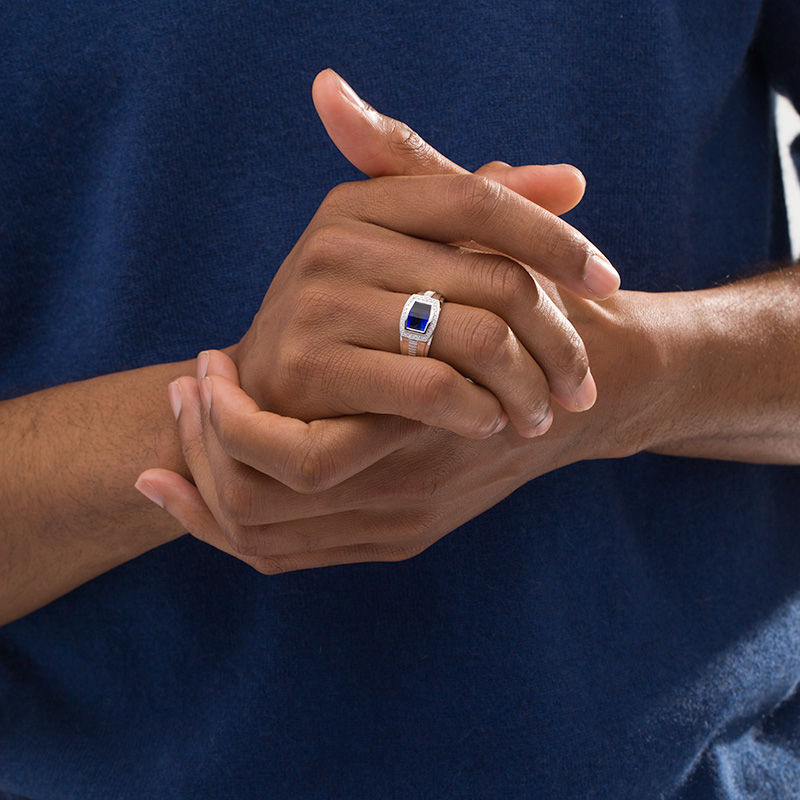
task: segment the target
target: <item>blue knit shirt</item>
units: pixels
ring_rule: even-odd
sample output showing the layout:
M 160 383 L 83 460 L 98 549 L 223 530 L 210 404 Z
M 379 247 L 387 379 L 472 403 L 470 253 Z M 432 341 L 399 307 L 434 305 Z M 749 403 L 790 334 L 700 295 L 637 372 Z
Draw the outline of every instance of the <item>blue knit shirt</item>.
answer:
M 268 577 L 188 536 L 126 563 L 0 631 L 0 794 L 47 800 L 222 798 L 445 800 L 451 798 L 788 798 L 800 791 L 800 470 L 642 455 L 623 460 L 580 463 L 539 478 L 407 563 L 346 566 Z M 512 163 L 574 162 L 588 177 L 587 197 L 568 218 L 611 258 L 627 288 L 654 291 L 700 288 L 752 274 L 789 253 L 771 110 L 771 86 L 800 101 L 800 4 L 795 0 L 639 0 L 393 2 L 272 2 L 23 0 L 0 6 L 0 395 L 9 397 L 63 382 L 178 358 L 241 338 L 275 272 L 329 188 L 357 175 L 329 142 L 309 99 L 314 73 L 332 65 L 374 106 L 408 122 L 444 154 L 470 169 L 497 157 Z

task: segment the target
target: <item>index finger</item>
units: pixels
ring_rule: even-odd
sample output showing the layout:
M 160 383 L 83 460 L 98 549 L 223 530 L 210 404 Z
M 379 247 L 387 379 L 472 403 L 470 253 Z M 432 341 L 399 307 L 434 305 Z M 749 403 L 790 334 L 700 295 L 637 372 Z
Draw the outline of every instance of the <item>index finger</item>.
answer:
M 619 274 L 597 248 L 577 230 L 560 218 L 502 185 L 484 177 L 467 173 L 455 175 L 401 176 L 376 178 L 366 182 L 339 184 L 327 197 L 328 210 L 347 219 L 357 218 L 414 237 L 447 243 L 473 241 L 529 266 L 580 296 L 594 300 L 607 298 L 619 288 Z M 326 222 L 331 222 L 330 214 L 325 214 Z

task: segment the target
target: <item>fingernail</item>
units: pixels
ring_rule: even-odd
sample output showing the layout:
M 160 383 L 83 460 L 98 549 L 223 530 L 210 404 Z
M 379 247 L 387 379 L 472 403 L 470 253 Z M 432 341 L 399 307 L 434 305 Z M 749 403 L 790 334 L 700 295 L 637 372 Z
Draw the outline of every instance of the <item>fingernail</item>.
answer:
M 197 358 L 197 380 L 200 381 L 206 376 L 209 362 L 209 355 L 207 351 L 202 351 Z
M 348 83 L 337 73 L 332 70 L 338 81 L 340 93 L 349 102 L 362 114 L 374 123 L 381 121 L 384 117 L 380 113 L 358 95 Z
M 586 179 L 582 171 L 575 166 L 571 164 L 565 163 L 560 163 L 562 164 L 555 165 L 562 169 L 569 169 L 582 182 L 585 187 L 586 185 Z
M 207 411 L 211 411 L 212 393 L 211 379 L 209 377 L 205 377 L 199 382 L 200 394 Z
M 548 414 L 532 431 L 530 438 L 533 438 L 541 435 L 547 432 L 550 428 L 554 419 L 552 409 L 548 409 Z
M 597 392 L 596 385 L 590 370 L 587 370 L 587 373 L 579 388 L 574 395 L 574 400 L 575 406 L 578 411 L 583 411 L 587 410 L 593 406 L 597 397 Z
M 344 97 L 359 108 L 364 108 L 365 104 L 364 102 L 347 82 L 339 75 L 335 71 L 331 70 L 339 81 L 339 87 L 340 91 Z
M 160 507 L 164 509 L 164 501 L 161 495 L 149 481 L 138 479 L 134 485 L 137 490 L 151 501 Z
M 601 299 L 607 298 L 615 292 L 620 286 L 620 275 L 605 258 L 597 254 L 592 254 L 587 260 L 584 273 L 584 283 L 591 293 Z
M 179 383 L 176 381 L 172 381 L 168 387 L 168 394 L 171 407 L 174 415 L 177 421 L 180 414 L 182 404 L 181 395 L 181 391 Z

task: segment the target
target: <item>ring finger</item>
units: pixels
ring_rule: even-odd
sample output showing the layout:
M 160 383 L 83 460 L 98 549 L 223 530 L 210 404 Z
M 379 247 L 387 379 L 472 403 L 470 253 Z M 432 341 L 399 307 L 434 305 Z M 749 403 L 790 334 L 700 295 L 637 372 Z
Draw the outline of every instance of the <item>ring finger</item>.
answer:
M 546 377 L 550 392 L 569 411 L 582 411 L 592 406 L 596 395 L 584 344 L 573 326 L 524 266 L 502 255 L 471 251 L 449 245 L 419 240 L 391 231 L 363 224 L 350 228 L 351 245 L 330 274 L 340 275 L 346 272 L 356 282 L 399 293 L 434 290 L 444 295 L 450 305 L 454 303 L 488 310 L 506 322 Z M 473 331 L 483 341 L 494 322 Z M 501 337 L 503 331 L 491 329 L 495 337 Z M 375 347 L 368 342 L 359 342 L 362 346 Z M 398 352 L 394 340 L 390 350 Z M 375 264 L 382 264 L 382 269 L 376 271 Z M 441 338 L 437 328 L 435 339 Z
M 517 432 L 524 437 L 533 437 L 545 432 L 553 419 L 549 400 L 550 392 L 546 376 L 503 319 L 487 310 L 445 301 L 442 306 L 430 346 L 429 357 L 448 363 L 464 376 L 489 390 L 499 401 Z M 400 344 L 397 321 L 407 299 L 406 295 L 377 291 L 365 301 L 365 324 L 352 334 L 351 342 L 359 347 L 397 352 Z

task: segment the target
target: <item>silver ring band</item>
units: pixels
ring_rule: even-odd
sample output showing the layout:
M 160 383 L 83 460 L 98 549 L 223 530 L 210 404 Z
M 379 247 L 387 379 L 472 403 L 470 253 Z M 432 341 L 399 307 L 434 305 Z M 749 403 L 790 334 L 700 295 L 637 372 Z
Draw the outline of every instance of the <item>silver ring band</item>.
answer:
M 405 303 L 401 314 L 399 327 L 400 335 L 400 353 L 415 356 L 427 356 L 432 338 L 444 299 L 442 295 L 433 291 L 427 291 L 421 294 L 412 294 Z

